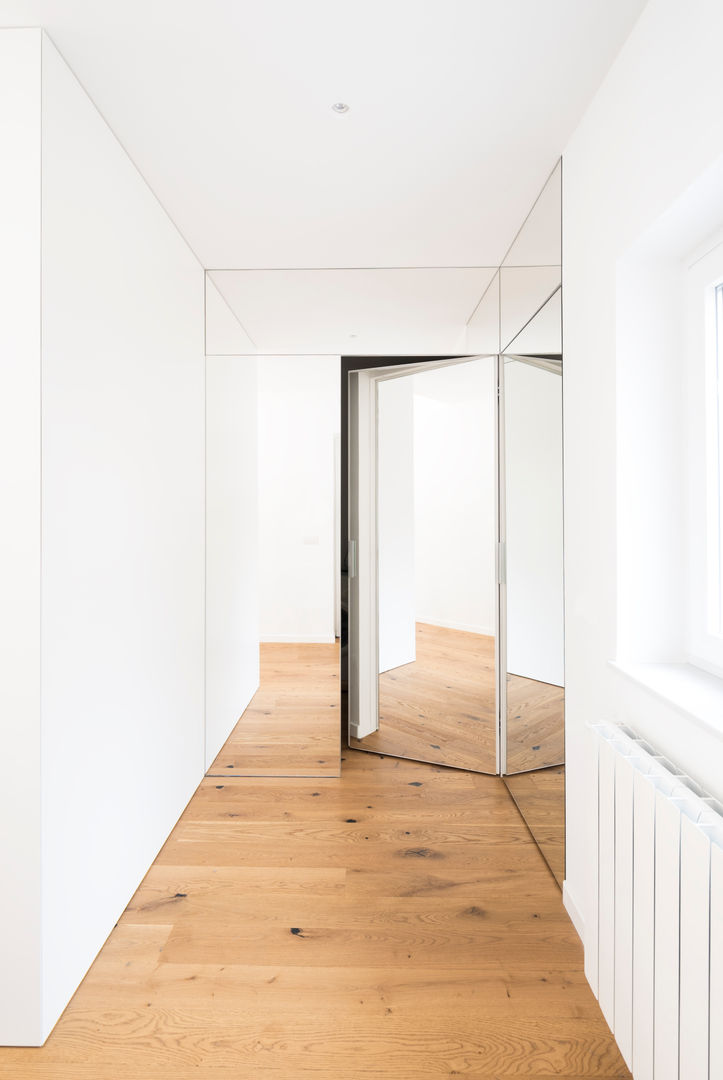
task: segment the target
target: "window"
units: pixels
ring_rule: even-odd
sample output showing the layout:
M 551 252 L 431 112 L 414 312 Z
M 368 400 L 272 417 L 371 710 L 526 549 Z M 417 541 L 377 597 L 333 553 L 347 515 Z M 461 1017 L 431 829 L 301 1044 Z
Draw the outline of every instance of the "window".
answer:
M 719 243 L 690 264 L 688 275 L 688 329 L 690 466 L 690 524 L 689 545 L 690 557 L 689 658 L 693 663 L 723 676 L 723 243 Z
M 709 501 L 708 506 L 709 523 L 708 556 L 709 595 L 708 600 L 708 628 L 711 633 L 720 638 L 723 631 L 723 577 L 721 570 L 723 535 L 721 517 L 723 502 L 721 487 L 723 480 L 723 388 L 721 384 L 723 373 L 721 366 L 723 362 L 723 284 L 717 283 L 711 290 L 706 317 L 711 327 L 706 337 L 710 337 L 710 370 L 707 391 L 711 398 L 711 415 L 709 423 L 708 440 Z

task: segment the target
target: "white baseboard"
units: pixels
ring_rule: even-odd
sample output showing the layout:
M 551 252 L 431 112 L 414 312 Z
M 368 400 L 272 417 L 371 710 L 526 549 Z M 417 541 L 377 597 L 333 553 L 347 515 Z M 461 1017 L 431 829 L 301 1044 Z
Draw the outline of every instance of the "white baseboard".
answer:
M 260 644 L 271 643 L 306 644 L 334 644 L 336 639 L 333 635 L 264 635 L 260 640 Z
M 417 615 L 415 619 L 417 623 L 424 623 L 442 628 L 467 632 L 485 636 L 495 636 L 495 628 L 487 627 L 469 624 L 444 621 L 436 618 Z
M 578 906 L 571 894 L 566 881 L 563 882 L 562 896 L 564 906 L 584 947 L 585 944 L 585 922 Z

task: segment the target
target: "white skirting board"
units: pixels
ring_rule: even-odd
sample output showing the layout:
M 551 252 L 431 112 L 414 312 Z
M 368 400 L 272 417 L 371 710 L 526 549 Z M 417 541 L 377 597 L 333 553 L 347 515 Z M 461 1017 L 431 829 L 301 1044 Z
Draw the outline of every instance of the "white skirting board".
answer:
M 260 644 L 273 643 L 298 644 L 334 644 L 336 639 L 330 635 L 325 636 L 311 635 L 266 635 L 261 640 Z

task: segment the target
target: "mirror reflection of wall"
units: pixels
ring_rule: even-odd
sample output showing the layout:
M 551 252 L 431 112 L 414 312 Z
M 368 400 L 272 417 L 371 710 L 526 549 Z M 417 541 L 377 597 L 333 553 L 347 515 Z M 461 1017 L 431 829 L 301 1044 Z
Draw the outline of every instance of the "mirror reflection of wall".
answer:
M 525 339 L 533 323 L 537 321 L 538 314 L 560 290 L 560 266 L 547 267 L 502 267 L 501 274 L 500 333 L 504 352 L 543 352 L 536 340 L 531 350 L 525 347 Z M 557 349 L 545 348 L 543 353 L 559 351 L 559 342 Z
M 495 585 L 496 508 L 495 416 L 496 394 L 495 358 L 490 357 L 384 380 L 378 383 L 377 494 L 379 648 L 379 729 L 363 739 L 363 748 L 477 771 L 496 772 Z
M 549 299 L 540 310 L 535 313 L 511 341 L 507 349 L 508 353 L 546 357 L 560 357 L 562 350 L 562 291 L 559 285 Z
M 559 374 L 518 361 L 505 360 L 505 411 L 507 663 L 507 747 L 506 772 L 512 773 L 559 764 L 564 760 L 563 701 L 564 689 L 562 502 L 562 380 Z
M 358 700 L 351 695 L 350 730 L 365 734 L 349 743 L 360 748 L 486 772 L 500 772 L 559 883 L 564 875 L 564 702 L 562 570 L 562 334 L 561 200 L 562 164 L 558 161 L 498 269 L 492 274 L 467 318 L 463 345 L 468 353 L 498 354 L 505 371 L 499 434 L 499 474 L 495 458 L 496 356 L 417 372 L 378 377 L 377 515 L 378 557 L 378 595 L 362 575 L 352 575 L 350 608 L 360 645 L 355 654 L 368 677 L 357 679 Z M 372 482 L 359 464 L 356 486 L 363 494 L 350 518 L 350 538 L 359 537 L 360 561 L 373 546 L 361 528 Z M 378 667 L 373 644 L 363 654 L 365 611 L 375 606 L 369 598 L 378 598 Z M 499 538 L 506 544 L 506 583 L 495 585 L 496 495 L 500 496 Z M 369 423 L 370 399 L 359 383 L 357 430 L 363 433 Z M 498 675 L 501 701 L 496 702 L 495 657 L 506 653 L 510 662 Z M 378 669 L 378 701 L 361 700 Z M 504 641 L 495 641 L 497 592 Z M 496 724 L 502 737 L 495 747 Z
M 499 345 L 504 354 L 504 404 L 506 571 L 506 702 L 502 719 L 502 763 L 505 782 L 559 884 L 564 878 L 564 721 L 562 566 L 562 445 L 561 220 L 562 162 L 558 162 L 506 255 L 499 272 Z M 480 321 L 480 313 L 476 313 L 467 330 Z
M 558 162 L 506 255 L 500 270 L 499 301 L 500 351 L 541 356 L 561 353 L 561 201 L 562 163 Z
M 500 349 L 500 272 L 498 269 L 492 280 L 483 294 L 469 318 L 466 325 L 466 346 L 469 352 L 484 353 L 498 353 Z
M 559 883 L 564 875 L 564 769 L 560 767 L 564 761 L 564 651 L 562 445 L 562 372 L 507 358 L 504 365 L 505 403 L 505 474 L 507 647 L 506 782 Z
M 556 164 L 503 260 L 503 266 L 546 267 L 561 265 L 562 237 L 562 161 L 558 160 Z

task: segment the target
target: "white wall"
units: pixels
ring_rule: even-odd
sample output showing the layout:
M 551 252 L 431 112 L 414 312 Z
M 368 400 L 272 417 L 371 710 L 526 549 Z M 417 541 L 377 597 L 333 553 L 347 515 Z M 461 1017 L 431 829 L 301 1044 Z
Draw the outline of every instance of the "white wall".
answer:
M 340 358 L 336 356 L 263 356 L 258 357 L 259 443 L 259 584 L 260 636 L 262 641 L 334 642 L 334 473 L 335 435 L 340 431 Z
M 35 1043 L 41 1040 L 40 777 L 40 328 L 38 316 L 40 297 L 40 116 L 40 31 L 12 30 L 0 32 L 0 140 L 4 165 L 0 171 L 0 434 L 0 501 L 3 523 L 0 533 L 0 847 L 2 886 L 0 893 L 0 1042 Z
M 566 652 L 567 862 L 566 897 L 587 937 L 586 966 L 594 985 L 597 976 L 593 926 L 596 886 L 592 840 L 596 823 L 592 764 L 586 722 L 623 718 L 717 795 L 723 796 L 723 745 L 719 737 L 612 668 L 608 662 L 616 657 L 620 586 L 627 592 L 631 532 L 639 537 L 646 525 L 630 511 L 635 499 L 649 500 L 653 520 L 669 529 L 685 528 L 684 492 L 676 455 L 683 445 L 678 419 L 685 408 L 679 393 L 675 401 L 675 374 L 683 364 L 674 306 L 670 302 L 670 278 L 651 251 L 630 277 L 627 259 L 646 232 L 723 152 L 723 111 L 720 107 L 719 43 L 723 32 L 723 8 L 713 0 L 696 0 L 684 5 L 668 0 L 651 0 L 564 154 L 564 328 Z M 657 527 L 650 531 L 648 550 L 657 566 L 658 613 L 662 610 L 667 628 L 674 625 L 684 546 Z M 657 454 L 630 437 L 631 424 L 645 425 L 650 412 Z M 675 637 L 662 635 L 656 644 L 657 658 L 675 659 Z M 651 337 L 643 332 L 652 289 L 656 289 L 654 326 L 665 327 Z M 647 407 L 627 408 L 631 393 Z M 640 642 L 639 627 L 631 627 L 628 640 Z M 687 244 L 703 238 L 690 234 Z
M 15 635 L 23 706 L 10 712 L 23 734 L 4 728 L 0 757 L 17 773 L 2 790 L 3 827 L 11 836 L 3 878 L 3 903 L 16 906 L 2 922 L 0 1042 L 40 1042 L 52 1027 L 187 802 L 203 772 L 204 538 L 203 271 L 48 39 L 33 31 L 0 34 L 11 114 L 2 116 L 13 153 L 2 172 L 20 233 L 10 232 L 12 280 L 6 289 L 20 324 L 2 324 L 17 335 L 3 358 L 15 415 L 2 432 L 13 441 L 2 461 L 16 541 L 23 531 L 27 551 L 13 566 L 14 589 L 2 606 L 3 636 Z M 11 805 L 18 776 L 23 776 L 23 800 Z M 42 261 L 38 241 L 42 206 Z M 42 68 L 42 141 L 39 121 Z M 38 636 L 42 663 L 38 681 Z
M 379 673 L 414 661 L 416 657 L 415 583 L 414 452 L 414 374 L 377 382 L 377 556 Z
M 203 274 L 199 264 L 51 43 L 43 38 L 42 523 L 43 1023 L 46 1032 L 52 1026 L 196 787 L 203 768 L 204 561 Z
M 258 687 L 259 681 L 258 531 L 257 370 L 256 357 L 207 356 L 206 363 L 206 768 L 209 767 Z
M 496 476 L 495 453 L 495 381 L 494 360 L 490 358 L 421 373 L 415 376 L 414 428 L 416 620 L 487 635 L 495 634 L 495 494 Z
M 205 275 L 205 348 L 207 355 L 218 356 L 243 356 L 255 354 L 257 350 L 255 344 L 250 338 L 225 299 L 219 291 L 208 271 Z
M 517 361 L 507 361 L 504 369 L 505 413 L 507 667 L 507 672 L 553 684 L 564 685 L 562 445 L 562 380 L 560 375 Z

